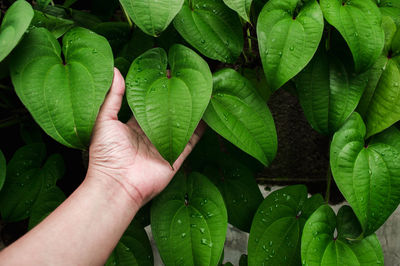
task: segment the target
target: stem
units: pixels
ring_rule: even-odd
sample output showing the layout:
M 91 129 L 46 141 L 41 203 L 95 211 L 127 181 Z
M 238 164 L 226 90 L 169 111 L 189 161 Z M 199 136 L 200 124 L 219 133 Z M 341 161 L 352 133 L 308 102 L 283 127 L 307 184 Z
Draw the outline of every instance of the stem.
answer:
M 247 34 L 248 40 L 249 50 L 251 54 L 252 52 L 252 39 L 250 38 L 251 36 L 250 30 L 251 29 L 247 28 Z
M 52 6 L 56 6 L 55 5 L 53 0 L 50 1 L 52 2 L 50 2 Z
M 327 179 L 326 177 L 327 186 L 326 190 L 325 199 L 326 203 L 329 203 L 330 197 L 330 193 L 332 180 L 332 176 L 330 164 L 329 165 L 327 173 Z
M 128 14 L 122 5 L 120 3 L 121 9 L 122 9 L 126 19 L 131 29 L 133 28 L 133 24 Z
M 327 180 L 325 179 L 316 179 L 298 178 L 264 178 L 260 177 L 262 178 L 256 178 L 257 181 L 261 181 L 278 182 L 291 182 L 295 183 L 306 182 L 323 182 Z

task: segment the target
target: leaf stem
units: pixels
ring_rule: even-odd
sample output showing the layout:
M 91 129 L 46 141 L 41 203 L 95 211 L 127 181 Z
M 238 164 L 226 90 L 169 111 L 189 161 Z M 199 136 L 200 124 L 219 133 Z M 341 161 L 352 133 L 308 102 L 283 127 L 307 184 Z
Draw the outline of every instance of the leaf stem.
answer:
M 330 193 L 332 180 L 332 176 L 330 164 L 329 163 L 327 174 L 326 180 L 327 184 L 325 196 L 325 199 L 326 203 L 329 203 L 330 197 Z
M 120 5 L 120 6 L 123 11 L 125 17 L 131 29 L 133 28 L 133 23 L 129 16 L 129 15 L 121 4 Z

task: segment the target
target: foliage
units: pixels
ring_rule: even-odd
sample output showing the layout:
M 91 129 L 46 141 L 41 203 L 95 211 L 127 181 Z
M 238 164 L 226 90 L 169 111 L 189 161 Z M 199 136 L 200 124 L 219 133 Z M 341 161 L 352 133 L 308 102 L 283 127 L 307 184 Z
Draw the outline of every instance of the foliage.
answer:
M 43 132 L 66 147 L 87 151 L 97 114 L 112 81 L 113 66 L 117 66 L 126 78 L 126 96 L 118 118 L 125 122 L 133 115 L 147 136 L 166 160 L 172 165 L 190 138 L 202 118 L 210 127 L 182 169 L 161 194 L 140 211 L 107 261 L 107 265 L 153 265 L 153 258 L 150 241 L 143 228 L 151 222 L 151 230 L 164 263 L 168 265 L 223 265 L 223 250 L 228 223 L 249 233 L 248 256 L 243 255 L 237 265 L 383 265 L 383 253 L 375 233 L 400 204 L 400 133 L 398 124 L 400 117 L 400 0 L 115 0 L 17 1 L 9 0 L 2 4 L 0 35 L 0 112 L 6 116 L 0 120 L 0 129 L 19 124 L 24 145 L 11 155 L 0 151 L 0 210 L 2 222 L 9 223 L 29 219 L 29 229 L 33 228 L 62 202 L 67 194 L 56 184 L 65 174 L 64 158 L 58 153 L 47 156 L 45 150 L 55 150 Z M 307 119 L 316 131 L 330 137 L 330 167 L 327 182 L 329 188 L 331 175 L 350 206 L 342 207 L 336 215 L 319 194 L 309 196 L 305 185 L 288 186 L 273 192 L 263 200 L 254 176 L 273 162 L 278 150 L 278 134 L 267 101 L 276 90 L 292 86 Z

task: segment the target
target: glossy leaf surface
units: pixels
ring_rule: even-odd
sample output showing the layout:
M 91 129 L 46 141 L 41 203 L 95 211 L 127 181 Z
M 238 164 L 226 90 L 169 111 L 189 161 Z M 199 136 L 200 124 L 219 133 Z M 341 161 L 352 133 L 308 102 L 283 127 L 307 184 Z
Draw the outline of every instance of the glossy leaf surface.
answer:
M 259 207 L 252 223 L 249 239 L 248 250 L 248 265 L 261 265 L 265 264 L 270 265 L 299 265 L 300 261 L 300 241 L 303 227 L 307 219 L 315 209 L 316 210 L 323 202 L 322 196 L 318 195 L 308 198 L 306 186 L 301 185 L 289 186 L 271 193 L 263 202 Z
M 40 174 L 40 168 L 45 157 L 46 152 L 44 144 L 35 143 L 23 147 L 16 151 L 14 155 L 7 165 L 7 177 L 3 188 L 0 193 L 0 210 L 2 217 L 5 221 L 17 221 L 29 217 L 30 210 L 39 194 L 42 187 L 42 180 Z
M 66 198 L 63 192 L 62 192 L 58 187 L 54 186 L 42 193 L 40 193 L 31 211 L 28 228 L 31 229 L 37 225 L 42 221 L 62 203 Z
M 214 74 L 213 81 L 213 94 L 209 105 L 203 117 L 204 121 L 215 131 L 235 145 L 258 160 L 266 166 L 274 159 L 277 149 L 277 136 L 273 118 L 266 104 L 251 83 L 251 82 L 232 69 L 224 69 Z
M 192 50 L 182 45 L 175 45 L 170 49 L 168 57 L 165 51 L 160 48 L 151 49 L 136 59 L 132 64 L 126 79 L 127 93 L 127 100 L 139 124 L 145 133 L 164 158 L 172 164 L 182 152 L 196 128 L 208 104 L 212 89 L 212 78 L 210 70 L 206 62 Z
M 375 0 L 375 2 L 377 2 L 379 8 L 383 16 L 388 16 L 392 18 L 395 22 L 398 27 L 400 26 L 400 0 Z
M 373 233 L 381 226 L 397 207 L 400 202 L 400 151 L 397 146 L 391 145 L 393 141 L 400 142 L 400 134 L 395 135 L 385 132 L 379 137 L 379 141 L 371 141 L 367 146 L 364 140 L 366 133 L 365 125 L 362 119 L 358 113 L 354 113 L 338 132 L 334 135 L 331 146 L 330 161 L 333 176 L 341 192 L 352 207 L 360 222 L 364 231 L 364 235 L 369 235 Z M 391 140 L 394 136 L 397 140 Z
M 260 55 L 268 85 L 273 92 L 278 89 L 302 70 L 312 58 L 317 49 L 322 36 L 324 22 L 322 13 L 318 3 L 314 0 L 305 1 L 303 6 L 297 11 L 299 0 L 270 0 L 264 7 L 258 18 L 257 27 L 258 42 Z
M 243 164 L 229 156 L 225 154 L 224 158 L 220 158 L 217 164 L 208 165 L 204 170 L 205 175 L 217 186 L 223 196 L 228 213 L 228 222 L 243 231 L 249 232 L 253 216 L 263 200 L 263 197 L 255 180 L 253 173 Z
M 98 111 L 111 84 L 113 76 L 113 58 L 111 49 L 106 39 L 86 29 L 80 28 L 75 28 L 69 31 L 63 38 L 63 52 L 65 59 L 64 63 L 61 55 L 61 46 L 49 31 L 43 28 L 38 28 L 31 31 L 19 46 L 14 56 L 10 67 L 12 81 L 18 95 L 33 117 L 46 133 L 62 144 L 72 148 L 87 149 L 90 139 L 92 130 Z
M 151 210 L 151 222 L 153 235 L 163 261 L 167 266 L 172 265 L 196 265 L 200 266 L 217 265 L 220 259 L 223 250 L 227 228 L 227 213 L 223 199 L 218 189 L 206 177 L 197 173 L 193 173 L 188 177 L 178 173 L 168 186 L 154 201 Z
M 31 27 L 43 27 L 47 29 L 53 34 L 55 38 L 59 38 L 60 37 L 75 25 L 75 23 L 71 20 L 66 19 L 53 16 L 37 10 L 34 11 L 34 16 L 31 23 Z
M 7 170 L 6 160 L 2 151 L 0 149 L 0 191 L 1 191 L 5 181 L 6 175 L 6 168 Z
M 33 10 L 30 4 L 24 0 L 18 0 L 8 9 L 2 21 L 0 28 L 0 62 L 13 50 L 20 40 L 25 32 L 28 28 L 34 14 Z
M 184 0 L 120 0 L 120 2 L 126 11 L 138 27 L 148 34 L 152 36 L 158 36 L 161 32 L 165 30 L 172 21 L 179 11 L 181 10 Z
M 348 68 L 347 62 L 342 62 L 338 57 L 333 54 L 327 54 L 322 47 L 313 59 L 301 73 L 295 79 L 298 96 L 306 117 L 314 129 L 323 134 L 328 135 L 336 132 L 356 108 L 359 101 L 363 93 L 368 81 L 368 76 L 364 74 L 362 75 L 357 75 Z
M 372 1 L 358 0 L 347 1 L 337 0 L 321 0 L 320 3 L 325 19 L 338 30 L 346 41 L 352 52 L 356 69 L 359 72 L 363 72 L 372 66 L 381 53 L 384 45 L 384 33 L 381 26 L 382 21 L 380 12 L 376 5 Z
M 248 22 L 250 22 L 250 18 L 249 17 L 252 0 L 223 0 L 226 5 L 230 8 L 238 13 L 242 18 Z
M 375 234 L 367 237 L 357 242 L 350 242 L 346 237 L 348 230 L 354 230 L 357 226 L 358 222 L 350 207 L 344 206 L 340 209 L 337 218 L 331 207 L 324 205 L 316 210 L 307 221 L 304 227 L 301 243 L 301 256 L 303 265 L 317 266 L 328 265 L 336 266 L 347 265 L 383 265 L 383 253 L 378 239 Z M 337 236 L 334 234 L 337 229 Z
M 106 266 L 110 266 L 114 265 L 121 266 L 150 266 L 154 265 L 153 262 L 153 255 L 151 245 L 147 235 L 141 224 L 135 220 L 133 221 L 125 232 L 121 239 L 107 261 Z
M 176 29 L 184 39 L 201 53 L 209 58 L 225 62 L 234 63 L 243 50 L 243 39 L 242 28 L 238 16 L 223 3 L 222 0 L 193 0 L 191 1 L 185 0 L 183 7 L 174 20 L 174 25 Z

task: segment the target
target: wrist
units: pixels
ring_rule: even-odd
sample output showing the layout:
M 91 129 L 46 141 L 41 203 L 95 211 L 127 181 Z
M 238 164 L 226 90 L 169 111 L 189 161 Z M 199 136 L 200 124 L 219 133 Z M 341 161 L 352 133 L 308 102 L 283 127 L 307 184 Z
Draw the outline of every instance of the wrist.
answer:
M 102 193 L 109 202 L 113 202 L 120 207 L 123 205 L 136 213 L 141 207 L 143 203 L 143 200 L 139 192 L 124 185 L 123 178 L 118 176 L 113 176 L 100 170 L 93 168 L 89 166 L 89 168 L 83 185 L 94 187 L 98 190 L 98 193 Z

